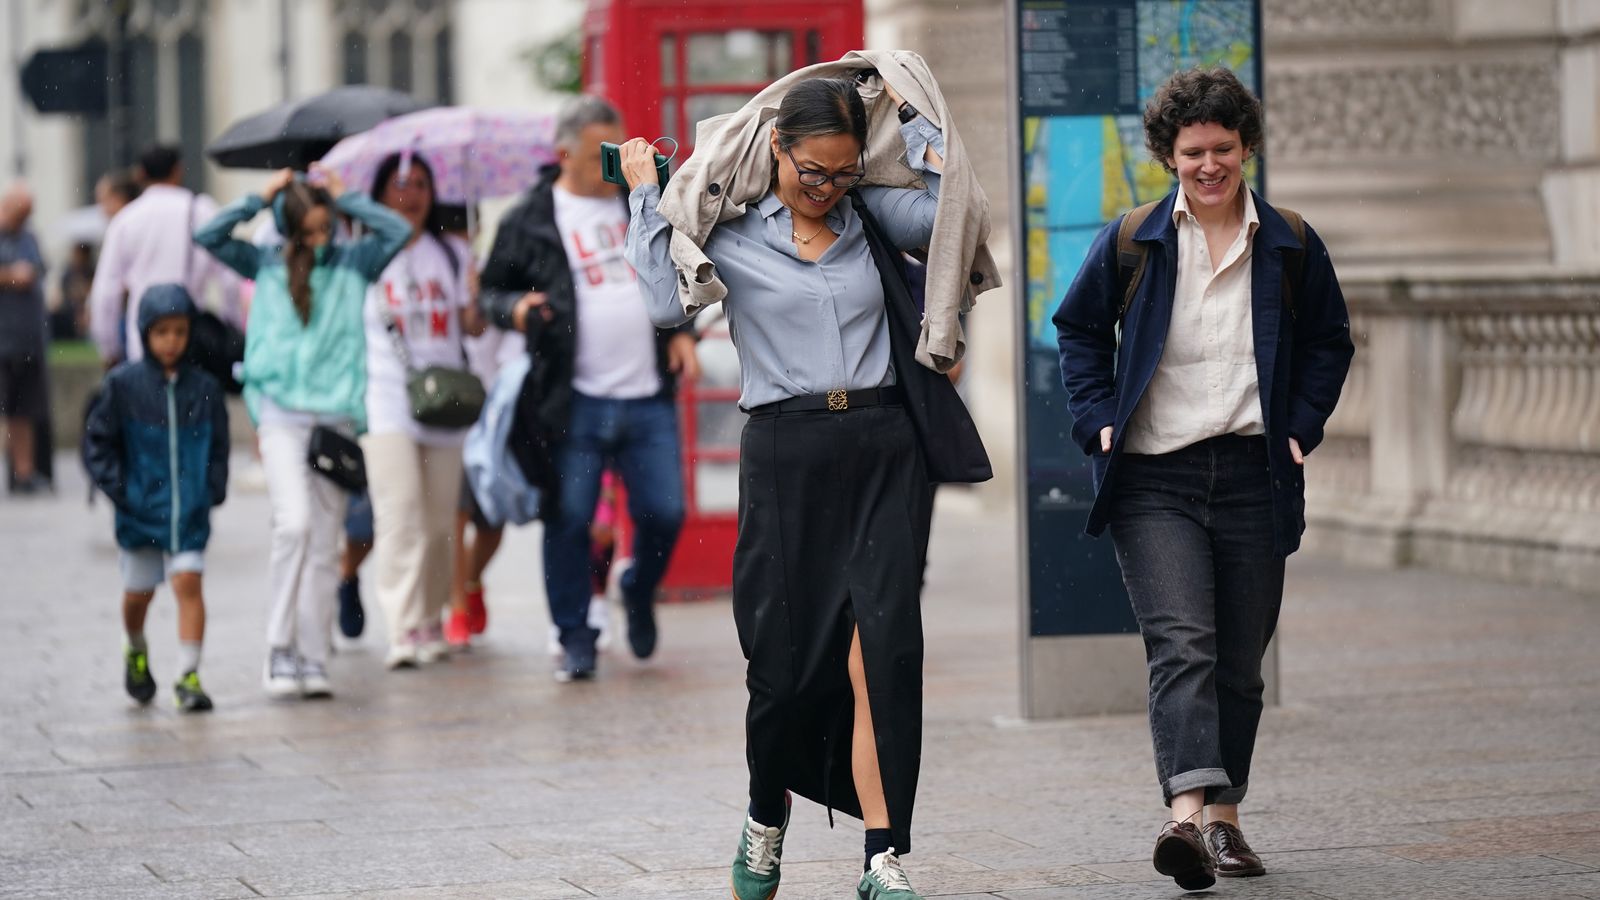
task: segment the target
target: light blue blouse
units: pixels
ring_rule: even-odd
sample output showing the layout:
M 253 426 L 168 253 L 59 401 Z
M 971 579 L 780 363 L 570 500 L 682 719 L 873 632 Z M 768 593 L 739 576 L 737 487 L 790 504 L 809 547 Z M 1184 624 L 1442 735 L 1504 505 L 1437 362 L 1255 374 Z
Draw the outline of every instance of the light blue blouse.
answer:
M 793 243 L 791 214 L 771 191 L 740 216 L 714 227 L 703 248 L 729 291 L 723 305 L 741 368 L 741 407 L 748 409 L 798 396 L 824 393 L 836 389 L 857 390 L 894 384 L 882 286 L 860 219 L 847 197 L 827 214 L 826 223 L 839 237 L 816 261 L 801 260 Z M 687 319 L 677 293 L 677 276 L 670 257 L 671 227 L 657 211 L 660 189 L 652 182 L 639 185 L 630 195 L 632 217 L 624 248 L 652 320 L 659 327 L 674 327 Z M 907 251 L 928 245 L 937 208 L 940 175 L 922 159 L 929 144 L 943 157 L 943 135 L 920 117 L 901 126 L 911 167 L 921 172 L 927 191 L 870 186 L 857 189 L 894 246 Z

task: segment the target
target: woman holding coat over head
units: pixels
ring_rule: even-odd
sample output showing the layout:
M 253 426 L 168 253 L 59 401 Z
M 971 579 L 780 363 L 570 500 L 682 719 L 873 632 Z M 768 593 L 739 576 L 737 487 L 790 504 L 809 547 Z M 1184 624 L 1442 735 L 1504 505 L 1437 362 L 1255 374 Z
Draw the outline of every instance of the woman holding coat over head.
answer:
M 886 88 L 898 111 L 908 166 L 920 175 L 927 189 L 864 186 L 869 117 L 855 82 L 810 76 L 789 87 L 758 153 L 770 153 L 772 181 L 742 213 L 713 227 L 702 247 L 728 289 L 724 306 L 742 370 L 741 407 L 751 414 L 741 440 L 739 528 L 733 574 L 734 617 L 748 665 L 747 752 L 751 795 L 730 877 L 736 900 L 767 900 L 777 890 L 791 791 L 864 819 L 867 842 L 857 896 L 879 900 L 916 899 L 898 855 L 907 851 L 920 756 L 922 640 L 919 589 L 932 509 L 928 470 L 907 400 L 924 377 L 949 383 L 941 376 L 895 364 L 911 323 L 910 298 L 894 249 L 924 248 L 933 233 L 943 158 L 943 134 Z M 621 149 L 633 215 L 625 246 L 655 324 L 665 328 L 687 319 L 670 250 L 673 229 L 657 208 L 661 198 L 650 145 L 636 138 Z
M 1179 180 L 1176 191 L 1102 229 L 1053 320 L 1059 331 L 1060 360 L 1076 441 L 1093 459 L 1097 493 L 1087 530 L 1096 535 L 1108 527 L 1146 647 L 1150 679 L 1149 714 L 1159 780 L 1172 816 L 1154 846 L 1153 866 L 1188 891 L 1210 887 L 1218 876 L 1258 876 L 1266 871 L 1239 828 L 1238 805 L 1245 797 L 1263 700 L 1262 658 L 1279 616 L 1286 557 L 1298 548 L 1304 525 L 1304 458 L 1320 443 L 1353 356 L 1346 307 L 1327 251 L 1319 237 L 1292 212 L 1269 206 L 1244 183 L 1243 166 L 1262 144 L 1261 104 L 1230 71 L 1218 68 L 1180 71 L 1159 88 L 1143 114 L 1148 150 Z

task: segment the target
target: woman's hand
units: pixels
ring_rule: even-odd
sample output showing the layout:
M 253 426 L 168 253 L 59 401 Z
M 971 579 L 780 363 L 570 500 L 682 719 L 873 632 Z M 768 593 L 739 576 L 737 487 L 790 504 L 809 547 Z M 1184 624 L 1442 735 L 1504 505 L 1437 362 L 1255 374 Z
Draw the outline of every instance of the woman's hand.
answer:
M 1100 444 L 1102 453 L 1110 453 L 1112 446 L 1113 426 L 1104 426 L 1100 432 Z
M 882 83 L 884 95 L 888 98 L 892 106 L 897 109 L 904 101 L 903 97 L 889 84 L 888 80 L 880 76 L 880 82 Z
M 1297 439 L 1293 437 L 1289 437 L 1289 446 L 1292 458 L 1295 464 L 1304 466 L 1304 455 Z
M 338 173 L 320 162 L 312 162 L 309 169 L 313 182 L 324 188 L 328 194 L 336 199 L 346 193 L 346 187 Z
M 527 332 L 527 316 L 531 310 L 537 309 L 546 323 L 552 321 L 554 312 L 547 304 L 547 296 L 540 292 L 529 292 L 521 297 L 513 307 L 511 316 L 515 329 L 520 332 Z
M 667 348 L 668 370 L 683 379 L 691 382 L 699 380 L 701 373 L 701 367 L 698 361 L 696 340 L 691 334 L 679 333 L 671 338 Z
M 641 138 L 634 138 L 621 145 L 620 152 L 622 171 L 630 192 L 641 184 L 658 183 L 658 175 L 654 159 L 655 151 L 652 144 Z
M 283 168 L 272 175 L 263 188 L 262 197 L 265 202 L 270 204 L 276 196 L 280 192 L 290 184 L 295 176 L 291 168 Z
M 469 298 L 467 303 L 460 309 L 460 323 L 464 333 L 473 337 L 478 337 L 486 331 L 487 323 L 478 306 L 475 296 Z

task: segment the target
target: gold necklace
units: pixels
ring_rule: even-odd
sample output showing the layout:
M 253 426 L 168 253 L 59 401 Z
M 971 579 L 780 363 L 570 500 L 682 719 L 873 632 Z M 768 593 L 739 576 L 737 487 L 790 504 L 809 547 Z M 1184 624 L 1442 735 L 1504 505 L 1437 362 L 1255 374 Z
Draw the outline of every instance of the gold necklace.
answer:
M 803 245 L 807 245 L 819 235 L 825 226 L 825 222 L 824 225 L 819 225 L 818 229 L 809 237 L 801 237 L 798 232 L 792 231 L 793 239 L 798 241 Z

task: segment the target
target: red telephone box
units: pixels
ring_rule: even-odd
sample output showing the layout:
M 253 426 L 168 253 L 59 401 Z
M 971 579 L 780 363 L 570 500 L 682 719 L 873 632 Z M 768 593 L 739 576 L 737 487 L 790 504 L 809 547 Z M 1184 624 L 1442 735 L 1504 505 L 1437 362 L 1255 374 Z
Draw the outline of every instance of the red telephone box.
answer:
M 585 22 L 585 91 L 607 97 L 623 112 L 629 132 L 648 137 L 671 137 L 681 142 L 685 154 L 692 149 L 695 124 L 705 118 L 737 109 L 768 84 L 795 69 L 838 57 L 863 45 L 863 0 L 599 0 L 591 0 Z
M 668 137 L 680 142 L 679 161 L 692 151 L 696 124 L 704 118 L 736 110 L 771 82 L 796 69 L 840 56 L 863 45 L 863 0 L 591 0 L 584 24 L 584 90 L 606 97 L 622 111 L 628 133 L 649 138 Z M 681 386 L 678 397 L 687 513 L 678 545 L 661 587 L 669 599 L 720 593 L 730 588 L 737 519 L 738 440 L 744 417 L 736 408 L 740 385 L 736 356 L 717 310 L 702 314 L 700 355 L 705 374 L 699 384 Z

